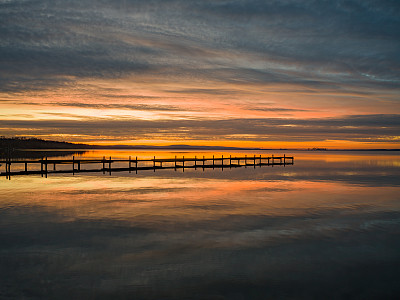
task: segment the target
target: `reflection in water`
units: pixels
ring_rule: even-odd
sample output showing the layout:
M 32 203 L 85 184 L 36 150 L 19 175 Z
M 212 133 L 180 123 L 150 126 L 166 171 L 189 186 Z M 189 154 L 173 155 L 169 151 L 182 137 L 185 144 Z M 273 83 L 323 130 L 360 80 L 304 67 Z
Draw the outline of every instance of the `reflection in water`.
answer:
M 288 167 L 271 167 L 177 172 L 168 170 L 150 171 L 133 174 L 123 172 L 111 176 L 102 174 L 54 175 L 46 179 L 39 176 L 15 177 L 10 181 L 0 180 L 0 251 L 0 298 L 98 299 L 102 298 L 155 299 L 254 299 L 279 298 L 392 298 L 399 293 L 400 241 L 399 156 L 389 155 L 295 153 L 295 165 Z M 93 152 L 89 155 L 102 157 L 102 153 Z M 158 153 L 169 158 L 172 153 Z M 126 157 L 126 153 L 112 154 Z

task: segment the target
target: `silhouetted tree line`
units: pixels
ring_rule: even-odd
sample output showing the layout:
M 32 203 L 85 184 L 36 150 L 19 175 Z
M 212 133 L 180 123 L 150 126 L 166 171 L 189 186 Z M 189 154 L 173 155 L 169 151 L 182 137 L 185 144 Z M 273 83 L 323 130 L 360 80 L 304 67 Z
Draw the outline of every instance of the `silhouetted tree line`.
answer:
M 35 150 L 48 149 L 57 149 L 55 150 L 64 149 L 66 150 L 71 149 L 83 149 L 91 147 L 91 146 L 83 144 L 77 144 L 66 142 L 53 141 L 49 141 L 37 138 L 15 137 L 8 138 L 4 136 L 0 136 L 0 157 L 37 157 L 50 156 L 67 155 L 76 152 L 74 151 L 68 151 L 62 152 L 58 151 L 53 153 L 48 151 L 44 152 L 36 151 L 26 151 L 29 149 Z
M 54 141 L 49 141 L 37 138 L 14 137 L 8 138 L 0 135 L 0 148 L 3 149 L 15 149 L 13 150 L 20 149 L 78 149 L 87 148 L 89 145 L 81 144 L 76 144 L 63 141 L 64 142 Z

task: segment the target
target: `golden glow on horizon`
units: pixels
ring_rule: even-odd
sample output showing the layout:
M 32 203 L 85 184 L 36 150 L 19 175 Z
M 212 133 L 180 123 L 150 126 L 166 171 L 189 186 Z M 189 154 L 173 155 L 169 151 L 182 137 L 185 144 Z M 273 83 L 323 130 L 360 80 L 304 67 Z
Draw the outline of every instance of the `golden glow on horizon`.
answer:
M 150 140 L 146 140 L 128 141 L 123 140 L 114 142 L 106 141 L 99 141 L 87 143 L 93 145 L 102 145 L 106 146 L 119 145 L 139 145 L 160 146 L 179 145 L 202 146 L 216 146 L 246 148 L 282 149 L 309 149 L 316 148 L 339 149 L 396 149 L 400 148 L 399 144 L 388 143 L 369 143 L 334 140 L 330 141 L 300 142 L 274 141 L 269 142 L 240 140 L 236 141 L 216 140 L 212 141 L 206 140 L 180 140 L 166 141 L 160 140 L 156 141 Z

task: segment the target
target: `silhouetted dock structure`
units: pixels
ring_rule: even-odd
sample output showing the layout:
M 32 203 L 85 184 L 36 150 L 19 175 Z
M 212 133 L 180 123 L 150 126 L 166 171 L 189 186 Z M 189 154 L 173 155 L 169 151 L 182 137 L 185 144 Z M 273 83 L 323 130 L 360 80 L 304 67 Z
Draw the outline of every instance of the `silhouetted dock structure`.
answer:
M 112 174 L 114 172 L 128 171 L 137 173 L 142 170 L 179 169 L 199 169 L 234 168 L 251 166 L 255 166 L 294 165 L 294 157 L 285 155 L 281 156 L 268 156 L 256 155 L 239 157 L 225 156 L 217 157 L 213 154 L 212 158 L 200 158 L 196 156 L 191 158 L 180 157 L 168 158 L 156 158 L 155 156 L 151 159 L 138 159 L 138 157 L 132 158 L 130 155 L 128 159 L 113 159 L 111 156 L 100 159 L 86 159 L 82 158 L 62 159 L 51 159 L 45 158 L 37 160 L 13 159 L 0 160 L 1 167 L 6 171 L 0 173 L 0 176 L 6 176 L 9 180 L 12 176 L 19 175 L 25 175 L 40 174 L 46 178 L 48 174 L 73 173 L 71 174 L 79 173 L 100 172 Z M 58 166 L 70 165 L 69 169 L 57 169 Z M 87 169 L 83 167 L 89 165 L 97 165 L 97 168 Z M 18 165 L 20 170 L 11 171 L 13 166 Z M 33 171 L 27 167 L 37 166 Z

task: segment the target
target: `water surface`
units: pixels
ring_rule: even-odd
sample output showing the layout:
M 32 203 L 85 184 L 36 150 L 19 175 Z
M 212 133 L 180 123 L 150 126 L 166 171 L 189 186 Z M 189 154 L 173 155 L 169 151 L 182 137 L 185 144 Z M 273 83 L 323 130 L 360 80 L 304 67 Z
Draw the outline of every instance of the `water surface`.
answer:
M 295 156 L 295 165 L 231 169 L 201 169 L 142 171 L 137 174 L 126 172 L 107 174 L 98 173 L 52 174 L 47 178 L 37 175 L 0 178 L 0 299 L 271 299 L 353 298 L 360 299 L 393 298 L 400 293 L 400 156 L 398 152 L 383 153 L 371 152 L 286 152 Z M 166 152 L 90 151 L 82 157 L 136 157 L 208 156 L 212 153 Z

